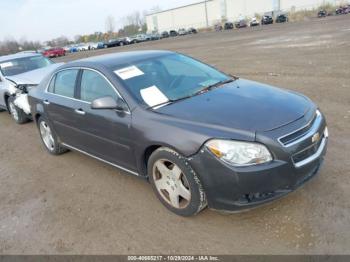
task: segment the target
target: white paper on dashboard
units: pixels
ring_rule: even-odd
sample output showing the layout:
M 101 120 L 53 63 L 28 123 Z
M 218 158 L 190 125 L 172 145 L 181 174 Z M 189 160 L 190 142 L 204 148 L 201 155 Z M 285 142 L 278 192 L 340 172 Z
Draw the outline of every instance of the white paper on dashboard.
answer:
M 121 79 L 126 80 L 137 76 L 144 75 L 144 74 L 140 69 L 135 66 L 132 66 L 124 68 L 117 70 L 113 72 L 118 75 Z
M 11 62 L 7 62 L 0 64 L 0 66 L 1 68 L 5 68 L 13 66 L 13 63 Z
M 144 101 L 150 106 L 154 106 L 168 102 L 169 100 L 156 86 L 153 86 L 140 90 L 141 95 Z

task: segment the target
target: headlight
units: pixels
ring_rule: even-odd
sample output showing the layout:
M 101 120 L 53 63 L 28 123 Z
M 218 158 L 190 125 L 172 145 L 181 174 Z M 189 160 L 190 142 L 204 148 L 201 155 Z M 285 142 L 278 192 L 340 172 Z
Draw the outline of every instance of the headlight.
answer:
M 272 161 L 272 157 L 268 149 L 264 145 L 256 143 L 245 142 L 225 140 L 215 140 L 208 141 L 205 145 L 215 156 L 231 165 L 238 166 L 247 166 L 260 164 Z

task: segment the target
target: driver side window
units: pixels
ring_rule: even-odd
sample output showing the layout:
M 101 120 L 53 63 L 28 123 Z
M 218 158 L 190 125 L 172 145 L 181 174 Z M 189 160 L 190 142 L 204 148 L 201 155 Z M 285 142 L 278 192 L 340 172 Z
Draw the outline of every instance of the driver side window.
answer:
M 80 99 L 87 102 L 91 102 L 96 99 L 104 97 L 109 96 L 117 100 L 119 97 L 116 92 L 113 86 L 103 77 L 98 73 L 94 71 L 88 70 L 83 70 L 81 81 L 81 86 Z

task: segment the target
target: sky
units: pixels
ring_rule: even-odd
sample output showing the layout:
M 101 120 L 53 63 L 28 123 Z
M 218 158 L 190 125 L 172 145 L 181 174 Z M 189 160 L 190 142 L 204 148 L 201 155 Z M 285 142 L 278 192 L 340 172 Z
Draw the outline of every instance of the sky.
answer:
M 110 15 L 114 17 L 116 22 L 116 29 L 121 27 L 123 22 L 123 18 L 134 11 L 140 11 L 149 10 L 158 5 L 162 10 L 196 2 L 200 0 L 0 0 L 0 41 L 9 38 L 15 38 L 16 40 L 25 39 L 29 41 L 42 41 L 49 40 L 64 35 L 71 39 L 76 35 L 80 35 L 93 33 L 97 31 L 106 32 L 106 18 Z

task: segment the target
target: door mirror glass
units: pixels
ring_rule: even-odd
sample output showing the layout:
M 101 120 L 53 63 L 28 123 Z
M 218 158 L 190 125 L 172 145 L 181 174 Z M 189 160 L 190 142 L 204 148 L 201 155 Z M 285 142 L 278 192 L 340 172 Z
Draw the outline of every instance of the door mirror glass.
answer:
M 117 99 L 117 101 L 113 98 L 109 96 L 106 97 L 98 98 L 92 101 L 91 106 L 92 109 L 113 109 L 121 111 L 128 111 L 128 108 L 124 100 L 120 98 Z

